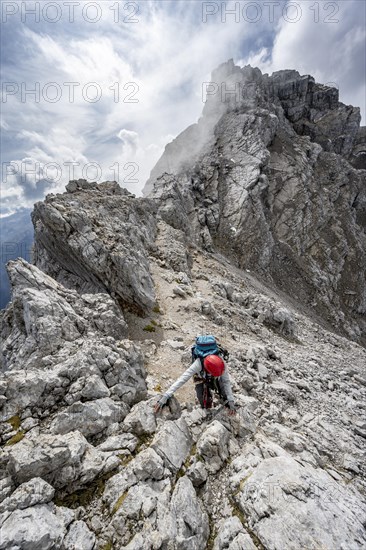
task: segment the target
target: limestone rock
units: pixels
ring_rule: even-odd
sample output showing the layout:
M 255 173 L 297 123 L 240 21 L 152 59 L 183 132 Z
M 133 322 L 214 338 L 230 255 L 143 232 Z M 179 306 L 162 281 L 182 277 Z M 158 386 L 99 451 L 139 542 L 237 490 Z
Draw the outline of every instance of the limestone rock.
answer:
M 39 504 L 45 504 L 49 502 L 53 499 L 55 491 L 54 488 L 40 477 L 35 477 L 20 485 L 13 493 L 0 504 L 0 512 L 6 511 L 13 511 L 17 509 L 22 509 Z
M 218 528 L 219 533 L 214 542 L 213 550 L 223 550 L 227 548 L 231 550 L 255 550 L 256 548 L 249 535 L 245 530 L 242 524 L 237 516 L 232 516 L 223 522 Z
M 109 437 L 102 443 L 96 447 L 101 451 L 105 452 L 112 451 L 122 449 L 127 449 L 131 452 L 134 451 L 138 443 L 138 439 L 133 434 L 127 433 L 123 434 Z
M 99 475 L 115 468 L 117 464 L 110 461 L 103 453 L 99 452 L 91 445 L 86 440 L 79 432 L 75 431 L 61 436 L 49 435 L 41 435 L 34 441 L 26 437 L 15 445 L 6 448 L 5 455 L 8 471 L 17 483 L 23 483 L 37 477 L 41 477 L 56 489 L 67 486 L 71 489 L 78 487 L 94 479 Z
M 365 546 L 365 468 L 366 356 L 365 347 L 365 194 L 363 162 L 365 132 L 359 128 L 359 110 L 340 104 L 337 91 L 295 71 L 280 71 L 270 76 L 248 66 L 240 69 L 231 60 L 213 72 L 213 79 L 233 90 L 239 82 L 241 94 L 209 94 L 201 119 L 169 144 L 147 183 L 154 188 L 150 198 L 137 198 L 113 182 L 70 181 L 64 194 L 50 195 L 35 207 L 35 266 L 20 259 L 9 263 L 8 269 L 13 291 L 11 303 L 0 313 L 1 335 L 0 410 L 0 519 L 2 526 L 1 549 L 58 549 L 199 550 L 210 546 L 217 550 L 360 548 Z M 153 414 L 159 386 L 172 381 L 190 361 L 190 346 L 196 334 L 214 334 L 230 354 L 227 363 L 238 413 L 232 417 L 215 397 L 213 409 L 203 411 L 195 400 L 192 380 L 182 387 L 161 414 Z M 146 324 L 155 323 L 155 332 L 146 334 Z
M 67 533 L 63 542 L 63 546 L 64 550 L 76 550 L 80 549 L 87 550 L 93 550 L 95 543 L 96 538 L 94 534 L 89 529 L 84 521 L 79 520 L 72 523 Z
M 52 423 L 50 428 L 53 433 L 58 434 L 65 434 L 74 430 L 78 430 L 86 437 L 94 435 L 101 432 L 114 422 L 121 422 L 128 409 L 118 405 L 109 398 L 103 398 L 88 402 L 76 402 L 64 411 L 57 414 Z
M 102 334 L 114 335 L 118 338 L 123 338 L 127 332 L 127 326 L 123 319 L 123 313 L 107 295 L 95 294 L 91 301 L 86 295 L 85 300 L 72 290 L 68 290 L 34 266 L 29 264 L 24 259 L 8 262 L 8 272 L 13 290 L 12 302 L 3 320 L 3 330 L 2 353 L 7 369 L 11 369 L 22 360 L 28 366 L 38 366 L 42 358 L 57 351 L 62 343 L 74 341 L 96 329 Z
M 178 547 L 183 547 L 192 549 L 205 547 L 209 532 L 208 516 L 204 511 L 191 482 L 186 476 L 182 476 L 178 481 L 174 490 L 171 501 L 171 509 L 176 519 L 177 539 L 176 539 Z
M 186 239 L 184 233 L 180 230 L 174 228 L 161 220 L 157 223 L 157 236 L 155 242 L 156 249 L 153 250 L 153 255 L 161 260 L 166 267 L 170 267 L 177 272 L 183 272 L 189 274 L 190 269 L 191 259 L 187 247 Z
M 158 480 L 162 478 L 164 473 L 164 464 L 161 458 L 152 448 L 148 448 L 138 454 L 138 455 L 131 464 L 131 468 L 133 472 L 137 479 L 143 481 L 147 479 L 154 479 Z
M 149 434 L 153 434 L 156 430 L 157 426 L 153 406 L 157 400 L 155 398 L 154 400 L 142 401 L 138 403 L 132 408 L 130 413 L 125 417 L 124 421 L 124 425 L 125 429 L 132 432 L 137 435 Z
M 39 504 L 22 510 L 14 510 L 5 520 L 1 529 L 1 548 L 5 550 L 9 549 L 14 550 L 22 549 L 27 550 L 34 548 L 41 550 L 61 549 L 67 526 L 71 520 L 65 523 L 65 517 L 61 514 L 57 514 L 57 510 L 55 506 L 50 504 Z
M 35 264 L 63 284 L 85 291 L 100 292 L 107 291 L 113 295 L 122 303 L 141 311 L 145 311 L 154 304 L 155 296 L 147 259 L 148 250 L 156 232 L 155 207 L 153 201 L 143 203 L 113 182 L 105 182 L 99 185 L 85 186 L 83 180 L 73 184 L 74 192 L 48 196 L 44 202 L 36 203 L 32 216 L 32 220 L 35 227 Z
M 177 472 L 185 460 L 192 446 L 192 439 L 186 423 L 182 417 L 181 419 L 174 421 L 167 421 L 163 426 L 156 434 L 150 446 L 160 455 L 164 462 L 165 466 L 174 472 Z
M 223 462 L 228 458 L 229 454 L 228 446 L 229 442 L 230 434 L 226 428 L 218 421 L 214 420 L 209 426 L 199 439 L 197 443 L 197 451 L 205 461 L 206 468 L 212 473 L 214 473 L 219 470 Z
M 362 522 L 365 512 L 365 507 L 349 490 L 338 483 L 322 470 L 302 466 L 290 456 L 264 459 L 248 479 L 244 480 L 236 499 L 243 513 L 248 517 L 249 525 L 265 546 L 294 549 L 302 547 L 336 547 L 340 546 L 351 547 L 365 544 L 366 538 Z M 311 531 L 307 528 L 310 523 Z
M 189 478 L 194 486 L 197 487 L 203 484 L 207 479 L 208 475 L 205 467 L 203 463 L 199 461 L 198 461 L 193 464 L 193 465 L 189 467 L 186 473 L 186 474 Z

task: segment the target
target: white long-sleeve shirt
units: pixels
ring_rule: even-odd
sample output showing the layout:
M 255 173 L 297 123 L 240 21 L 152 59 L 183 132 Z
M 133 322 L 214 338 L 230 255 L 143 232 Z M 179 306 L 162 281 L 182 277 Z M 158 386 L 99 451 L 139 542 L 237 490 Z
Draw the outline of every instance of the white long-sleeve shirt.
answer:
M 167 400 L 195 374 L 199 374 L 202 370 L 202 365 L 200 359 L 196 359 L 192 365 L 172 384 L 164 394 L 164 396 Z M 227 400 L 230 401 L 234 401 L 234 398 L 232 392 L 230 380 L 227 366 L 225 364 L 225 369 L 223 374 L 218 378 L 222 381 Z

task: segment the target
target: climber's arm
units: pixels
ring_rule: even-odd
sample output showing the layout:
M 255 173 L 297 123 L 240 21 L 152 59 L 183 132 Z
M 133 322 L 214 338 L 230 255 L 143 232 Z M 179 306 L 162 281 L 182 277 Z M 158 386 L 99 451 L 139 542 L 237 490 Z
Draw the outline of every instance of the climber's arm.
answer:
M 184 385 L 194 374 L 198 374 L 201 370 L 201 363 L 199 359 L 197 359 L 168 389 L 159 400 L 157 405 L 160 405 L 156 409 L 158 410 L 166 404 L 166 403 L 178 389 Z

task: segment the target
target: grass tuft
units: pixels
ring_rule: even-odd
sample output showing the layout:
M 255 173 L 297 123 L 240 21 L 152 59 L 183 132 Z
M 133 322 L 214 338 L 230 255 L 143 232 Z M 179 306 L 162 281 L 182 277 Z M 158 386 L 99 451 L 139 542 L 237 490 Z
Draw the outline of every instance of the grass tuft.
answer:
M 12 437 L 6 442 L 5 446 L 9 446 L 15 444 L 23 439 L 25 435 L 25 432 L 22 430 L 20 430 Z
M 154 325 L 152 321 L 150 324 L 146 325 L 143 329 L 144 331 L 149 332 L 155 332 L 156 330 L 155 326 Z
M 17 430 L 19 429 L 21 424 L 21 420 L 19 415 L 14 415 L 7 420 L 8 423 L 12 426 L 13 430 Z

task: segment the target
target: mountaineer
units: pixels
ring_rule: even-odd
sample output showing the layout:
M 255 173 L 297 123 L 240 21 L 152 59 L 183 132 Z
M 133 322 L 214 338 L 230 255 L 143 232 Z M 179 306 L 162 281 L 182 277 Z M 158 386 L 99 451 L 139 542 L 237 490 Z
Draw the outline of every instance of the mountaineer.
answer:
M 211 335 L 205 336 L 197 336 L 195 345 L 192 348 L 192 358 L 193 362 L 189 368 L 179 377 L 162 396 L 158 401 L 154 407 L 155 413 L 159 412 L 166 404 L 173 394 L 193 376 L 197 397 L 202 408 L 207 409 L 212 408 L 213 402 L 212 390 L 216 392 L 220 397 L 228 411 L 229 416 L 236 414 L 236 409 L 232 392 L 228 370 L 221 355 L 226 359 L 229 355 L 227 351 L 217 344 L 215 337 Z

